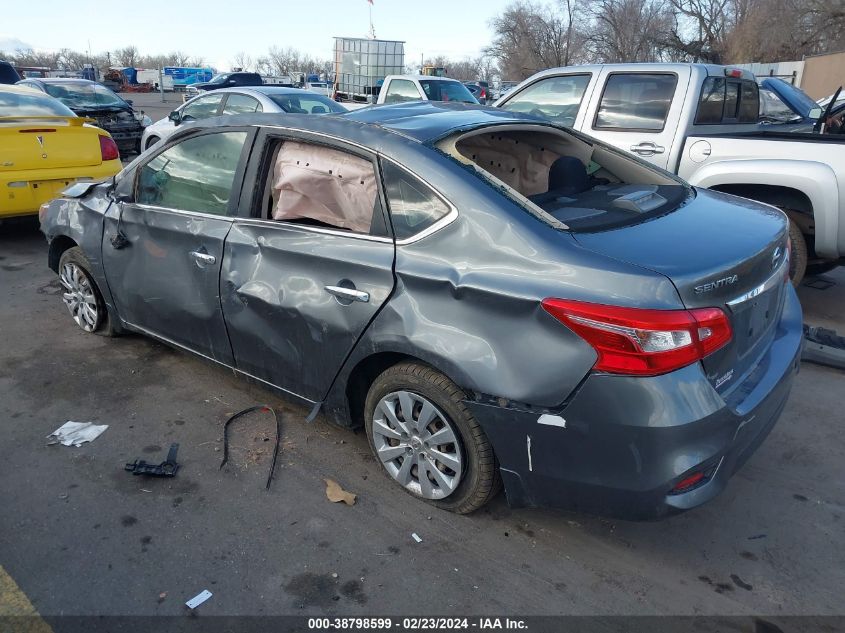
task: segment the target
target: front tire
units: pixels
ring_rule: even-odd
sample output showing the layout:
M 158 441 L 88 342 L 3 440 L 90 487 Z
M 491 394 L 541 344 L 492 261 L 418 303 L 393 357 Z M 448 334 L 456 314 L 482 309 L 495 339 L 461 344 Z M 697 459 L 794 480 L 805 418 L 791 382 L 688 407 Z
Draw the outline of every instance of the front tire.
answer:
M 806 274 L 808 259 L 808 249 L 806 240 L 800 229 L 794 221 L 789 219 L 789 238 L 791 245 L 791 252 L 789 276 L 794 287 L 798 287 Z
M 107 336 L 114 336 L 115 332 L 112 326 L 111 319 L 101 293 L 90 271 L 90 264 L 82 251 L 79 247 L 73 247 L 66 250 L 61 256 L 59 263 L 59 280 L 64 290 L 62 299 L 75 323 L 84 331 L 88 333 L 95 333 Z
M 498 492 L 501 483 L 493 450 L 482 428 L 463 403 L 464 394 L 452 381 L 432 368 L 419 363 L 405 362 L 387 369 L 372 383 L 365 402 L 365 426 L 370 447 L 386 475 L 402 486 L 405 491 L 438 507 L 460 514 L 468 514 L 482 507 Z

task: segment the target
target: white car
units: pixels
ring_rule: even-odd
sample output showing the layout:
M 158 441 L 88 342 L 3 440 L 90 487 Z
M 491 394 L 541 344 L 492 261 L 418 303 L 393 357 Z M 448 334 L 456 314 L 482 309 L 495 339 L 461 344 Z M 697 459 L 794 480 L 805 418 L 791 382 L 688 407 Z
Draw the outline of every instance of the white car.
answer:
M 166 139 L 182 125 L 214 116 L 262 112 L 268 113 L 317 114 L 343 113 L 348 111 L 344 106 L 323 95 L 301 89 L 277 86 L 262 85 L 262 86 L 226 88 L 200 94 L 180 106 L 164 118 L 145 128 L 141 141 L 142 150 L 146 150 L 155 144 Z
M 479 105 L 478 101 L 464 84 L 452 78 L 422 75 L 388 75 L 384 80 L 380 90 L 377 103 L 382 104 L 399 103 L 411 101 L 436 101 L 453 102 Z

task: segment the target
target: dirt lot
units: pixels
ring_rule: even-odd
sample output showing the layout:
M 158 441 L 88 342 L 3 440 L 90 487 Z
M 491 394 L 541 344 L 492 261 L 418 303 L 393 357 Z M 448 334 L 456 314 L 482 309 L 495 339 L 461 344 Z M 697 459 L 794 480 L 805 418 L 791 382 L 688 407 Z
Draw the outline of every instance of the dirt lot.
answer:
M 185 614 L 184 601 L 207 588 L 215 595 L 197 610 L 204 615 L 227 614 L 765 614 L 769 616 L 843 614 L 845 482 L 843 424 L 843 372 L 804 363 L 784 415 L 769 438 L 718 499 L 692 512 L 657 523 L 629 523 L 549 510 L 510 510 L 501 495 L 487 509 L 466 518 L 441 512 L 411 498 L 381 475 L 362 435 L 333 427 L 321 419 L 306 425 L 305 411 L 198 359 L 137 336 L 108 339 L 85 334 L 71 322 L 59 297 L 59 285 L 46 264 L 46 242 L 33 224 L 0 226 L 0 341 L 0 565 L 43 616 L 101 614 Z M 282 412 L 283 439 L 276 477 L 269 492 L 264 487 L 273 435 L 266 418 L 252 417 L 234 426 L 231 463 L 220 471 L 222 424 L 230 413 L 264 401 Z M 836 284 L 825 290 L 800 288 L 808 322 L 832 324 L 845 331 L 845 269 L 828 276 Z M 110 425 L 101 438 L 80 448 L 45 445 L 45 436 L 69 419 Z M 179 442 L 182 469 L 174 479 L 141 479 L 123 471 L 124 463 L 138 458 L 159 462 L 172 442 Z M 323 480 L 328 476 L 359 496 L 354 507 L 327 502 Z

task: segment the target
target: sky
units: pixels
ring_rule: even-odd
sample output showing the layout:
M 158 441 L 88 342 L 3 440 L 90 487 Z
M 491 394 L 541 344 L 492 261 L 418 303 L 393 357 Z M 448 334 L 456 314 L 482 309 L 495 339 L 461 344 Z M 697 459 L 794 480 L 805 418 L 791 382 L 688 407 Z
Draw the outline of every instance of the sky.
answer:
M 243 51 L 254 57 L 265 54 L 271 46 L 293 47 L 319 58 L 331 59 L 334 36 L 366 37 L 369 30 L 369 3 L 365 0 L 244 0 L 234 3 L 229 0 L 144 0 L 128 3 L 107 3 L 100 0 L 39 0 L 37 13 L 27 2 L 5 2 L 0 30 L 0 52 L 20 46 L 51 50 L 67 48 L 94 53 L 135 45 L 142 54 L 154 54 L 180 50 L 191 56 L 200 56 L 219 70 L 228 70 L 238 52 Z M 421 53 L 430 58 L 440 54 L 459 59 L 478 55 L 491 39 L 490 19 L 501 12 L 511 0 L 374 0 L 371 16 L 378 39 L 405 40 L 406 64 L 418 63 Z

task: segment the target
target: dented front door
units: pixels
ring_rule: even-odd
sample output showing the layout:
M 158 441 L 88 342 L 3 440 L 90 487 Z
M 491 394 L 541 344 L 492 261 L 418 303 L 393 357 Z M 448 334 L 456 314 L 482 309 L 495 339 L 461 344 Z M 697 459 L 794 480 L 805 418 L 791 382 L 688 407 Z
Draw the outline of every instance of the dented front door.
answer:
M 157 336 L 225 364 L 232 365 L 233 360 L 220 304 L 219 282 L 225 239 L 232 225 L 231 211 L 236 207 L 243 170 L 242 156 L 252 133 L 245 131 L 211 132 L 190 137 L 155 152 L 138 170 L 131 200 L 113 204 L 105 220 L 102 251 L 107 280 L 121 318 L 132 327 Z

